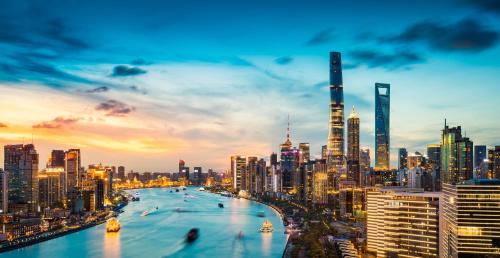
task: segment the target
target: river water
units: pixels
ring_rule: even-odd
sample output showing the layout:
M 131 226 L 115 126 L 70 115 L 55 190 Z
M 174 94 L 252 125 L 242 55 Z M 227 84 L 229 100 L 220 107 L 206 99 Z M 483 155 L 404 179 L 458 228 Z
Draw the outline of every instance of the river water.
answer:
M 141 202 L 130 202 L 119 217 L 122 228 L 118 233 L 106 233 L 104 224 L 28 247 L 1 254 L 0 257 L 29 257 L 52 258 L 103 257 L 139 257 L 143 258 L 156 257 L 209 257 L 213 258 L 240 257 L 281 257 L 286 241 L 286 237 L 282 223 L 278 213 L 265 205 L 248 200 L 223 197 L 207 192 L 200 192 L 195 188 L 191 187 L 184 191 L 170 193 L 170 189 L 140 189 Z M 195 242 L 189 244 L 184 241 L 186 234 L 191 228 L 200 228 L 200 236 Z M 266 218 L 273 224 L 274 232 L 270 233 L 260 233 L 259 229 Z M 256 216 L 262 210 L 265 214 L 265 218 Z M 150 211 L 149 216 L 140 216 L 146 210 Z M 239 239 L 237 235 L 241 230 L 244 236 Z M 224 208 L 217 207 L 219 202 L 224 203 Z

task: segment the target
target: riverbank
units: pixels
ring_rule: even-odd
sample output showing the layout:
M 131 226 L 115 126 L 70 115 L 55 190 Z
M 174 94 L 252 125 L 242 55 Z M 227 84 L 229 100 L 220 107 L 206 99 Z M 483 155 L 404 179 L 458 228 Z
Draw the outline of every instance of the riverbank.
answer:
M 36 236 L 33 236 L 17 240 L 19 243 L 4 245 L 6 244 L 0 245 L 0 253 L 3 253 L 15 250 L 21 248 L 26 247 L 43 242 L 74 233 L 96 226 L 106 222 L 106 218 L 98 221 L 89 223 L 77 228 L 73 228 L 59 231 L 46 232 Z
M 42 233 L 38 235 L 30 236 L 18 239 L 12 242 L 8 242 L 5 244 L 0 244 L 0 253 L 3 253 L 15 250 L 21 248 L 26 247 L 50 240 L 87 229 L 102 224 L 106 222 L 108 217 L 106 216 L 100 216 L 97 221 L 90 222 L 81 226 L 74 228 L 60 229 L 53 231 L 49 231 Z M 126 203 L 121 203 L 111 210 L 115 211 L 115 212 L 124 208 L 129 203 L 125 202 Z

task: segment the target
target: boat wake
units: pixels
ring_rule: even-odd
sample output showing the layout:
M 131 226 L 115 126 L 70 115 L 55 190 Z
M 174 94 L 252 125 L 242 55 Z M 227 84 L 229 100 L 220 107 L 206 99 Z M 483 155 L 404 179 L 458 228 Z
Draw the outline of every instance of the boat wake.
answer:
M 170 257 L 182 250 L 186 247 L 186 241 L 182 239 L 177 242 L 173 244 L 170 246 L 169 247 L 168 253 L 161 257 L 164 258 Z

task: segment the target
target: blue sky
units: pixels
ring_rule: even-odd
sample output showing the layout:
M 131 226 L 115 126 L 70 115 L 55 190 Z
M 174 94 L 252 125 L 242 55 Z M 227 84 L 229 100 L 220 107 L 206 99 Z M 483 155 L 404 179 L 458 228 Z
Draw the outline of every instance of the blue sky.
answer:
M 445 117 L 453 125 L 461 125 L 475 144 L 500 145 L 499 69 L 500 65 L 500 5 L 493 0 L 459 1 L 386 1 L 379 3 L 372 1 L 161 1 L 4 1 L 0 13 L 0 140 L 3 145 L 33 138 L 44 161 L 52 148 L 82 147 L 85 164 L 100 162 L 112 165 L 124 165 L 131 169 L 156 171 L 175 170 L 178 158 L 186 159 L 190 166 L 199 165 L 223 170 L 228 167 L 230 154 L 268 156 L 284 140 L 287 114 L 291 117 L 293 143 L 310 142 L 315 154 L 319 154 L 321 145 L 326 144 L 328 119 L 328 51 L 342 51 L 346 114 L 354 104 L 361 118 L 361 146 L 373 149 L 374 105 L 374 82 L 391 83 L 391 147 L 407 147 L 410 152 L 424 150 L 426 144 L 438 142 Z

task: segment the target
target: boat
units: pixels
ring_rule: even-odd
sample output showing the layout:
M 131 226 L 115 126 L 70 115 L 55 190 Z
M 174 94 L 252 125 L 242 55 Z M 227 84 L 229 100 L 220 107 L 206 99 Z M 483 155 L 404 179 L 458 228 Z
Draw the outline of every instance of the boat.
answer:
M 186 190 L 186 187 L 183 187 L 182 190 Z
M 179 189 L 177 187 L 176 192 L 179 192 Z
M 199 190 L 200 191 L 205 191 L 204 187 L 200 187 Z
M 220 208 L 224 208 L 224 207 L 223 203 L 219 203 L 218 206 Z
M 145 210 L 141 215 L 141 216 L 145 216 L 149 215 L 149 211 L 147 210 Z
M 259 211 L 257 214 L 258 217 L 265 217 L 265 215 L 264 211 Z
M 170 194 L 171 193 L 174 191 L 170 190 Z
M 265 220 L 261 228 L 260 227 L 260 232 L 264 233 L 268 233 L 273 231 L 272 223 L 267 220 Z
M 199 236 L 199 229 L 197 228 L 193 228 L 187 233 L 186 237 L 186 241 L 189 243 L 194 242 Z
M 119 221 L 116 218 L 112 217 L 107 221 L 106 230 L 108 232 L 118 232 L 121 228 Z

